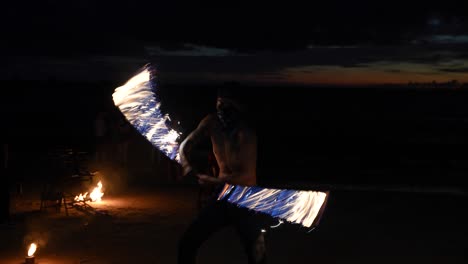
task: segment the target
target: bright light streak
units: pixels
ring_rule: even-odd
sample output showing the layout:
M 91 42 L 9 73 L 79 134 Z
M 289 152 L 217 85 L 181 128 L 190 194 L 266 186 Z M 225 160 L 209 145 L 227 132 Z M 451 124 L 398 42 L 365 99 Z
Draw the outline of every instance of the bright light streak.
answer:
M 285 220 L 291 223 L 301 224 L 306 227 L 312 226 L 326 199 L 327 194 L 323 192 L 281 189 L 271 189 L 254 186 L 254 187 L 237 186 L 229 185 L 218 197 L 219 200 L 228 197 L 227 201 L 249 209 L 268 214 L 274 217 Z M 282 222 L 280 221 L 278 225 L 271 228 L 279 226 Z
M 178 153 L 179 145 L 177 141 L 180 137 L 181 133 L 171 128 L 169 124 L 171 121 L 169 115 L 162 113 L 160 109 L 161 103 L 159 99 L 156 95 L 156 84 L 149 65 L 146 65 L 142 71 L 133 77 L 125 84 L 115 89 L 113 96 L 114 103 L 119 109 L 130 123 L 156 147 L 172 160 L 180 161 Z
M 280 226 L 282 223 L 283 225 L 283 221 L 279 220 L 278 222 L 279 223 L 275 225 L 270 227 L 271 228 L 276 228 Z

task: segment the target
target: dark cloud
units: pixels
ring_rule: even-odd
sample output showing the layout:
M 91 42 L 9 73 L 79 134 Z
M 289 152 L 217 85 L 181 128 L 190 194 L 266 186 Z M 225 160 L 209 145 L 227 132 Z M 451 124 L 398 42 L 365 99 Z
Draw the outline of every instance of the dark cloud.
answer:
M 275 51 L 251 53 L 246 54 L 227 49 L 223 49 L 185 44 L 179 49 L 166 50 L 159 47 L 146 47 L 147 55 L 117 55 L 93 54 L 86 56 L 62 57 L 38 56 L 24 56 L 7 59 L 8 68 L 3 70 L 3 76 L 13 74 L 27 78 L 70 78 L 74 77 L 89 79 L 110 79 L 121 78 L 123 72 L 131 72 L 151 61 L 159 70 L 163 76 L 176 80 L 178 75 L 193 76 L 192 80 L 201 79 L 207 74 L 211 76 L 222 75 L 257 76 L 263 78 L 286 78 L 284 74 L 285 70 L 293 69 L 304 74 L 313 73 L 330 68 L 354 68 L 359 69 L 374 68 L 382 71 L 395 73 L 402 72 L 412 72 L 418 74 L 424 74 L 424 70 L 410 69 L 406 64 L 423 65 L 430 72 L 426 74 L 435 74 L 438 69 L 442 72 L 462 72 L 467 64 L 462 57 L 464 53 L 459 54 L 457 49 L 450 49 L 431 47 L 410 46 L 398 47 L 393 46 L 385 47 L 366 46 L 344 47 L 312 47 L 307 49 L 292 51 Z
M 460 57 L 456 49 L 439 49 L 432 47 L 425 48 L 417 46 L 393 47 L 384 47 L 362 46 L 364 47 L 344 48 L 330 48 L 320 47 L 288 52 L 259 52 L 254 55 L 244 56 L 235 55 L 231 56 L 191 56 L 190 58 L 181 56 L 159 56 L 152 58 L 153 62 L 161 67 L 162 71 L 179 72 L 205 72 L 222 73 L 227 72 L 240 74 L 270 72 L 280 72 L 287 68 L 294 68 L 308 66 L 334 66 L 348 68 L 362 68 L 377 63 L 391 64 L 408 63 L 431 65 L 435 66 L 442 63 L 448 63 Z
M 386 72 L 395 73 L 400 73 L 403 71 L 399 69 L 389 69 L 387 70 L 386 71 Z
M 443 72 L 458 73 L 468 73 L 468 67 L 462 67 L 458 68 L 444 68 L 438 69 Z
M 364 68 L 376 63 L 413 63 L 437 65 L 443 69 L 453 69 L 443 64 L 456 59 L 467 59 L 468 44 L 464 42 L 468 31 L 468 10 L 455 1 L 448 0 L 436 4 L 407 1 L 330 1 L 300 5 L 289 1 L 276 4 L 226 3 L 221 6 L 212 3 L 194 2 L 189 5 L 162 3 L 155 1 L 135 1 L 119 2 L 82 0 L 73 2 L 53 1 L 8 2 L 2 5 L 4 12 L 0 18 L 5 30 L 2 34 L 6 41 L 0 42 L 0 50 L 6 62 L 2 69 L 8 76 L 27 75 L 37 67 L 49 75 L 59 75 L 63 72 L 84 71 L 80 76 L 86 76 L 91 68 L 108 71 L 109 78 L 119 73 L 119 69 L 130 69 L 142 61 L 154 61 L 162 72 L 189 74 L 261 74 L 273 78 L 285 69 L 312 66 L 328 66 L 350 68 Z M 33 60 L 32 66 L 23 66 Z
M 189 43 L 244 52 L 252 52 L 260 50 L 282 51 L 304 49 L 310 44 L 327 46 L 332 45 L 396 45 L 405 44 L 419 36 L 431 34 L 450 34 L 454 32 L 467 32 L 466 10 L 454 1 L 446 1 L 437 4 L 396 1 L 329 1 L 321 3 L 310 3 L 302 5 L 290 2 L 260 4 L 242 3 L 225 4 L 221 7 L 211 3 L 195 2 L 189 5 L 164 3 L 157 1 L 137 1 L 119 2 L 82 0 L 71 2 L 56 1 L 38 2 L 10 2 L 3 5 L 5 13 L 2 17 L 5 27 L 4 35 L 10 40 L 2 44 L 8 51 L 21 54 L 26 53 L 43 55 L 101 53 L 109 54 L 138 52 L 144 45 L 158 45 L 168 49 L 178 49 L 185 43 Z
M 150 56 L 221 56 L 236 55 L 240 55 L 235 52 L 228 49 L 208 47 L 209 46 L 204 46 L 189 44 L 180 45 L 180 48 L 167 48 L 159 46 L 150 46 L 145 48 L 147 52 Z

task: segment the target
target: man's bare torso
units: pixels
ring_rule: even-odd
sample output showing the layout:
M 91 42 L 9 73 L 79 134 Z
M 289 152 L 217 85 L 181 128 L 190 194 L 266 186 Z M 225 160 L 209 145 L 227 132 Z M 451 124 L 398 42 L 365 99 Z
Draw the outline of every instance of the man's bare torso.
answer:
M 220 170 L 219 174 L 219 178 L 238 185 L 252 186 L 256 184 L 256 166 L 257 148 L 256 135 L 254 131 L 246 126 L 241 124 L 237 127 L 231 130 L 224 130 L 221 123 L 218 118 L 212 117 L 209 131 L 214 154 Z

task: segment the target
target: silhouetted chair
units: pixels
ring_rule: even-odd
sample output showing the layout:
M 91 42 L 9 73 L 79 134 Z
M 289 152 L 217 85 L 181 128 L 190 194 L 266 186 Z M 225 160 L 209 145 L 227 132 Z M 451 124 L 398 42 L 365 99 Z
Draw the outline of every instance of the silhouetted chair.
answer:
M 44 184 L 43 189 L 41 193 L 41 197 L 40 210 L 42 211 L 46 210 L 51 207 L 56 209 L 57 212 L 60 212 L 62 205 L 65 207 L 65 211 L 67 216 L 68 216 L 68 212 L 67 201 L 63 188 L 60 187 L 61 184 L 53 184 L 48 183 Z

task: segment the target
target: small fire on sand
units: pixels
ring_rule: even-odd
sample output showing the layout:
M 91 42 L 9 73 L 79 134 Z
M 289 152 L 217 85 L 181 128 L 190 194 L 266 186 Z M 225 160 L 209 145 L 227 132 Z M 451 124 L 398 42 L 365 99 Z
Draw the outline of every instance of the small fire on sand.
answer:
M 37 249 L 37 245 L 35 243 L 31 243 L 28 250 L 27 256 L 25 260 L 25 264 L 33 264 L 35 263 L 35 259 L 34 254 L 35 253 Z
M 88 192 L 87 192 L 83 194 L 80 193 L 78 196 L 76 196 L 74 200 L 77 202 L 91 200 L 89 201 L 96 202 L 101 201 L 104 194 L 102 191 L 102 188 L 103 186 L 101 181 L 99 181 L 97 185 L 89 195 L 88 197 Z

